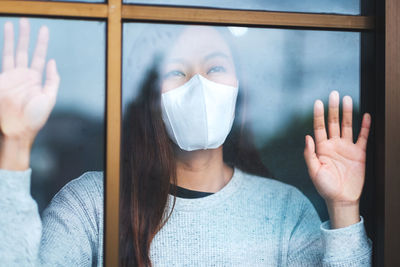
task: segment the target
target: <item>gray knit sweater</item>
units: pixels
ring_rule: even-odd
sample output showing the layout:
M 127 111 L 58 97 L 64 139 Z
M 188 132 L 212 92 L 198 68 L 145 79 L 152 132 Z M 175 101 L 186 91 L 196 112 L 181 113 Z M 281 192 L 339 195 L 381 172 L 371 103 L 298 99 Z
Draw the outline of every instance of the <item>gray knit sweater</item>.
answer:
M 359 223 L 340 229 L 330 229 L 329 221 L 322 224 L 312 204 L 301 192 L 294 187 L 272 179 L 263 178 L 247 174 L 236 168 L 232 179 L 226 186 L 216 193 L 203 198 L 193 199 L 178 198 L 172 215 L 166 224 L 157 234 L 151 244 L 151 257 L 153 266 L 371 266 L 371 242 L 366 235 L 362 217 Z M 88 172 L 67 184 L 54 198 L 49 206 L 44 212 L 41 221 L 36 204 L 30 194 L 30 183 L 31 169 L 23 172 L 0 170 L 0 266 L 103 266 L 103 176 L 101 172 Z M 169 208 L 174 198 L 170 196 Z

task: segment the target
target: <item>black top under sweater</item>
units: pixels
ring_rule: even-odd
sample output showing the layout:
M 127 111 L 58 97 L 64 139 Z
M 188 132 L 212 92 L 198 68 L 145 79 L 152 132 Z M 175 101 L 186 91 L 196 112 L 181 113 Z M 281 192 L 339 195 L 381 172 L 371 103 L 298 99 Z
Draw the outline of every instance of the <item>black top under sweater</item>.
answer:
M 177 187 L 176 196 L 177 197 L 190 199 L 199 198 L 205 197 L 210 195 L 214 193 L 210 192 L 204 192 L 187 189 L 182 187 L 176 186 Z M 170 193 L 173 194 L 172 190 L 172 188 Z

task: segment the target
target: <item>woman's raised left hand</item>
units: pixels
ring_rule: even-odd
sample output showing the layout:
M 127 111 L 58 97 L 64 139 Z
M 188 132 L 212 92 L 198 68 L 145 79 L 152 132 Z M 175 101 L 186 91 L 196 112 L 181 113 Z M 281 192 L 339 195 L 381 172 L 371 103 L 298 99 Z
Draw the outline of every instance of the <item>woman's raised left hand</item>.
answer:
M 364 114 L 360 132 L 356 143 L 353 142 L 352 119 L 352 112 L 353 106 L 351 97 L 347 96 L 343 97 L 343 115 L 341 127 L 339 125 L 339 93 L 336 91 L 332 91 L 329 97 L 328 122 L 328 126 L 329 138 L 327 135 L 325 125 L 323 101 L 317 100 L 314 105 L 314 127 L 315 143 L 311 136 L 306 135 L 304 155 L 309 174 L 319 194 L 324 198 L 327 205 L 331 221 L 331 228 L 338 228 L 350 225 L 359 221 L 359 202 L 363 187 L 365 178 L 366 149 L 368 136 L 371 123 L 371 118 L 368 113 Z

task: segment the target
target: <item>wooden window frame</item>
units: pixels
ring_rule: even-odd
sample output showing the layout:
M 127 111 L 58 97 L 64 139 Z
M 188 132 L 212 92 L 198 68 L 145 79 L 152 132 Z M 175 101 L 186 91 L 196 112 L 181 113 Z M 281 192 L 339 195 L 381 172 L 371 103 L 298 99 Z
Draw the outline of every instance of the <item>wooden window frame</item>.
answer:
M 104 266 L 118 266 L 119 258 L 118 244 L 119 222 L 118 208 L 119 204 L 121 116 L 122 32 L 122 24 L 127 21 L 188 23 L 302 29 L 336 30 L 361 32 L 361 111 L 373 114 L 373 125 L 368 150 L 366 186 L 361 209 L 371 209 L 366 218 L 366 226 L 374 245 L 374 266 L 400 266 L 400 253 L 396 253 L 400 245 L 400 194 L 396 193 L 400 185 L 400 165 L 396 160 L 400 151 L 400 91 L 400 19 L 397 14 L 400 9 L 400 2 L 396 0 L 375 1 L 371 0 L 362 0 L 362 16 L 286 12 L 252 11 L 224 9 L 134 5 L 124 5 L 121 0 L 110 0 L 106 3 L 81 3 L 41 1 L 4 1 L 0 2 L 0 15 L 5 16 L 38 16 L 46 18 L 55 18 L 86 19 L 107 21 L 107 51 L 106 128 L 105 203 L 105 225 Z

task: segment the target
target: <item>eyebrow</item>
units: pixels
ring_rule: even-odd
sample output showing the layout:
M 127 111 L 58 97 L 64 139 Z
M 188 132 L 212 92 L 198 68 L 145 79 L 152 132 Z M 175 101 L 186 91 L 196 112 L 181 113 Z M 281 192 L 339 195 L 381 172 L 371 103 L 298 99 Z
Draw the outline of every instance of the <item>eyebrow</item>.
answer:
M 228 55 L 222 52 L 218 51 L 211 53 L 204 57 L 204 61 L 206 61 L 216 57 L 222 57 L 227 59 L 231 58 Z
M 231 58 L 228 55 L 220 51 L 215 51 L 217 52 L 213 52 L 205 56 L 203 61 L 207 61 L 213 58 L 218 57 L 222 57 L 227 59 Z M 169 64 L 172 63 L 178 63 L 187 64 L 186 60 L 185 60 L 182 58 L 173 58 L 168 60 L 165 62 Z
M 182 63 L 180 64 L 186 65 L 186 61 L 182 58 L 171 58 L 173 59 L 169 59 L 165 61 L 165 64 L 178 63 Z

